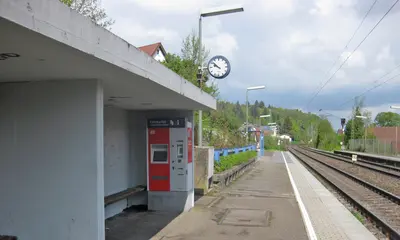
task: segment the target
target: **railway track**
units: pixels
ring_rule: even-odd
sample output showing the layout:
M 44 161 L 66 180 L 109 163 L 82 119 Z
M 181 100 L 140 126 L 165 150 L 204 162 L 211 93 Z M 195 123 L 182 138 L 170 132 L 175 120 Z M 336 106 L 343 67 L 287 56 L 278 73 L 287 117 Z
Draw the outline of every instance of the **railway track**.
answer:
M 400 178 L 400 168 L 398 167 L 378 163 L 362 159 L 360 159 L 360 155 L 355 164 L 356 164 L 363 167 L 378 171 L 385 174 L 395 176 Z M 334 158 L 340 160 L 351 162 L 351 157 L 343 155 L 339 155 L 334 153 L 323 151 L 315 149 L 306 148 L 302 147 L 302 149 L 304 149 L 315 152 L 316 153 Z
M 376 224 L 389 239 L 400 240 L 400 198 L 388 192 L 346 172 L 321 160 L 302 149 L 294 148 L 292 147 L 288 150 L 294 155 L 313 172 L 318 175 L 333 187 L 350 202 L 353 206 L 370 220 Z
M 319 151 L 309 149 L 305 148 L 300 148 L 299 151 L 302 151 L 312 157 L 322 161 L 343 171 L 351 175 L 359 178 L 367 182 L 372 185 L 380 188 L 392 194 L 398 198 L 400 195 L 400 172 L 396 172 L 380 169 L 375 166 L 368 166 L 363 163 L 354 163 L 350 160 L 331 156 L 327 154 L 324 154 Z

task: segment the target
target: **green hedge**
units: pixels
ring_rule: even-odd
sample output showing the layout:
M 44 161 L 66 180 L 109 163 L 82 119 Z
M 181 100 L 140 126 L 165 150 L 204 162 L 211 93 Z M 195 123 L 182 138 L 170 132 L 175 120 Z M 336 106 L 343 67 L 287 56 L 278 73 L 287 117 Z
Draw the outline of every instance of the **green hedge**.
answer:
M 251 159 L 256 157 L 258 152 L 254 151 L 247 151 L 245 152 L 241 152 L 241 153 L 224 156 L 220 157 L 220 161 L 219 162 L 215 162 L 214 167 L 214 169 L 215 173 L 219 173 L 224 171 L 230 169 L 235 166 L 247 162 Z
M 284 151 L 285 149 L 286 142 L 285 141 L 281 141 L 281 143 L 282 144 L 278 145 L 278 141 L 279 139 L 275 137 L 269 136 L 265 136 L 264 139 L 264 149 L 268 151 Z

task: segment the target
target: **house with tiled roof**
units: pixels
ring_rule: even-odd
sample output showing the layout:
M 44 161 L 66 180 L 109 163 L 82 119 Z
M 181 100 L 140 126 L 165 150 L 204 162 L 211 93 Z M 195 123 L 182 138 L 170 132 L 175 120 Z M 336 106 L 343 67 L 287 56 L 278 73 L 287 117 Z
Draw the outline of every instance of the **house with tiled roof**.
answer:
M 156 43 L 139 47 L 140 50 L 146 53 L 152 57 L 156 60 L 160 62 L 161 62 L 165 61 L 166 53 L 166 52 L 161 42 L 157 42 L 159 43 Z

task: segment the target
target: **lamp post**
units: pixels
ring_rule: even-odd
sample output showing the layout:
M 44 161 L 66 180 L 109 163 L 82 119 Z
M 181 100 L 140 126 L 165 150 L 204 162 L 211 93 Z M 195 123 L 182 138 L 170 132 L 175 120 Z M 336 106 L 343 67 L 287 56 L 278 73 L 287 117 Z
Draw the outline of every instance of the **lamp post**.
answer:
M 367 128 L 366 124 L 367 126 L 366 121 L 367 117 L 365 116 L 358 115 L 354 117 L 358 118 L 363 119 L 365 120 L 364 125 L 365 130 L 364 133 L 364 150 L 366 147 L 366 134 Z M 353 125 L 354 127 L 354 124 Z
M 198 53 L 199 73 L 200 77 L 199 81 L 200 89 L 202 89 L 202 78 L 203 74 L 202 57 L 202 18 L 204 17 L 208 17 L 221 15 L 233 13 L 242 12 L 245 10 L 242 6 L 231 6 L 229 7 L 219 7 L 202 11 L 200 12 L 199 21 L 199 46 Z M 198 135 L 198 146 L 202 147 L 202 110 L 199 110 L 199 114 Z
M 248 92 L 251 91 L 265 89 L 265 86 L 256 86 L 254 87 L 248 87 L 246 90 L 246 143 L 248 143 Z

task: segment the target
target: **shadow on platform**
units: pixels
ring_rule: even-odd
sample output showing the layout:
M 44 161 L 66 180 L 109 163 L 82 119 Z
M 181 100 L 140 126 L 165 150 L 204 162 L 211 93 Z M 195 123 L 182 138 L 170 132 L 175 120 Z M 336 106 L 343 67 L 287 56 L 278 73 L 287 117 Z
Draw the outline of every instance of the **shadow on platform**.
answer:
M 117 215 L 106 220 L 105 223 L 106 231 L 105 229 L 106 240 L 146 240 L 150 239 L 175 219 L 180 213 L 176 212 L 148 211 L 146 205 L 141 206 L 134 206 L 126 209 L 121 213 Z M 195 202 L 202 197 L 195 195 Z
M 105 230 L 106 240 L 147 240 L 151 238 L 155 235 L 166 226 L 174 219 L 179 215 L 179 213 L 155 211 L 148 211 L 146 206 L 135 206 L 124 210 L 123 212 L 113 217 L 106 220 L 105 222 L 106 232 Z

